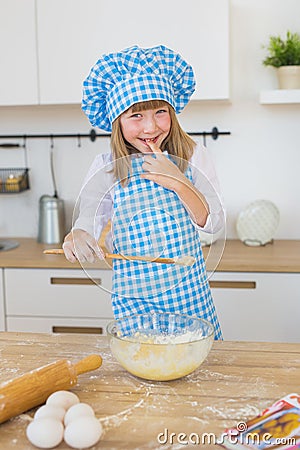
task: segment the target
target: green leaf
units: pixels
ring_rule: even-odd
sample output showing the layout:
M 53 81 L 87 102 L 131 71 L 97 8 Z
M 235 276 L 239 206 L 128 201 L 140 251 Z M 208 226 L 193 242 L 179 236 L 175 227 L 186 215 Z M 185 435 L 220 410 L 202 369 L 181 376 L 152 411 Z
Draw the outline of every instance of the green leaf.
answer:
M 300 65 L 300 33 L 292 33 L 289 31 L 287 31 L 285 40 L 278 36 L 270 36 L 268 46 L 262 46 L 268 50 L 268 54 L 263 61 L 263 65 L 268 66 L 279 67 L 289 65 Z

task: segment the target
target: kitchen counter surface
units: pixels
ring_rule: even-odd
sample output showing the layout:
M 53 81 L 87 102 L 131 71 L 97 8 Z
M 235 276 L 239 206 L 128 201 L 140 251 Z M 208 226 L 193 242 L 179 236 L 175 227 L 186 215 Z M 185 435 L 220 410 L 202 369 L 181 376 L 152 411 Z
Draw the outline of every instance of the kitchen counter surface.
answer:
M 250 419 L 282 396 L 294 392 L 299 393 L 300 365 L 300 344 L 261 343 L 241 342 L 215 342 L 211 351 L 206 360 L 196 372 L 182 379 L 170 382 L 152 382 L 139 379 L 127 373 L 112 357 L 109 348 L 107 338 L 94 335 L 12 333 L 2 332 L 0 336 L 0 382 L 8 380 L 25 372 L 66 357 L 74 362 L 92 353 L 99 353 L 103 359 L 103 365 L 96 371 L 80 375 L 78 384 L 73 389 L 82 402 L 88 402 L 94 409 L 97 417 L 103 425 L 104 433 L 101 440 L 93 449 L 122 449 L 130 450 L 196 448 L 194 444 L 179 446 L 177 438 L 179 433 L 185 433 L 188 439 L 192 432 L 204 443 L 198 447 L 212 449 L 203 433 L 211 433 L 217 437 L 228 427 L 234 427 L 240 422 Z M 26 440 L 25 430 L 34 413 L 34 409 L 0 425 L 0 448 L 7 450 L 35 450 L 33 446 Z M 160 440 L 167 439 L 167 445 L 163 446 L 159 443 L 157 437 L 162 432 Z M 66 444 L 62 443 L 56 449 L 70 449 Z M 175 433 L 172 439 L 170 433 Z
M 39 243 L 34 238 L 22 238 L 16 237 L 11 239 L 18 241 L 20 245 L 16 248 L 8 251 L 0 252 L 0 267 L 9 268 L 43 268 L 66 269 L 66 268 L 73 269 L 80 269 L 81 267 L 79 263 L 71 263 L 62 255 L 49 255 L 43 254 L 44 250 L 52 248 L 60 248 L 57 244 L 52 245 Z M 105 261 L 100 261 L 95 264 L 89 264 L 85 263 L 86 268 L 112 269 Z
M 253 247 L 247 246 L 238 240 L 227 240 L 223 252 L 223 246 L 218 241 L 210 247 L 203 248 L 208 270 L 216 270 L 222 272 L 273 272 L 300 273 L 300 240 L 276 240 L 272 243 L 259 247 Z M 19 247 L 10 251 L 0 252 L 0 267 L 7 268 L 54 268 L 58 269 L 73 268 L 71 269 L 80 268 L 80 264 L 71 264 L 65 259 L 63 255 L 47 255 L 43 254 L 43 250 L 47 248 L 53 248 L 53 245 L 39 244 L 34 238 L 13 238 L 20 243 Z M 95 264 L 85 264 L 85 267 L 105 269 L 111 269 L 110 265 L 104 261 L 100 261 Z

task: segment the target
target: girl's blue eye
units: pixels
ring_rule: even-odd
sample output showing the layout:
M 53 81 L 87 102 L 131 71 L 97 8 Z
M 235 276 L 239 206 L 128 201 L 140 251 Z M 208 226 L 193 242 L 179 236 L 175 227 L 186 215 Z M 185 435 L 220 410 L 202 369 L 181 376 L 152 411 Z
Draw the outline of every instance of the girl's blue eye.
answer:
M 161 109 L 156 112 L 158 113 L 164 113 L 168 111 L 164 109 L 163 109 Z

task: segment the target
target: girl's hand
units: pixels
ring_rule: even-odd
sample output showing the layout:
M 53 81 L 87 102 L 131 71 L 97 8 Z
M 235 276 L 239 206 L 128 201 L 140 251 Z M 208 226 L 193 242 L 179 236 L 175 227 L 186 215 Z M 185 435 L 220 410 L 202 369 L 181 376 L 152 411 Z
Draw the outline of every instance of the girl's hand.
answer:
M 87 262 L 92 263 L 96 261 L 96 257 L 102 260 L 104 259 L 104 254 L 97 242 L 90 234 L 83 230 L 79 229 L 75 229 L 68 234 L 67 235 L 64 240 L 63 246 L 62 246 L 66 257 L 69 261 L 73 263 L 77 261 L 82 262 L 80 263 Z
M 149 140 L 147 143 L 148 145 L 155 155 L 155 157 L 147 154 L 144 158 L 144 162 L 142 166 L 145 172 L 141 174 L 141 178 L 151 180 L 156 183 L 166 188 L 176 192 L 180 184 L 187 183 L 187 179 L 177 166 L 169 159 L 163 154 L 161 150 L 156 144 Z
M 141 174 L 141 178 L 147 179 L 151 180 L 160 185 L 175 192 L 178 196 L 188 211 L 194 222 L 203 227 L 206 223 L 209 212 L 209 208 L 205 198 L 193 185 L 189 179 L 183 174 L 177 166 L 164 155 L 159 147 L 151 141 L 147 141 L 147 143 L 157 158 L 149 155 L 145 156 L 142 168 L 147 172 Z

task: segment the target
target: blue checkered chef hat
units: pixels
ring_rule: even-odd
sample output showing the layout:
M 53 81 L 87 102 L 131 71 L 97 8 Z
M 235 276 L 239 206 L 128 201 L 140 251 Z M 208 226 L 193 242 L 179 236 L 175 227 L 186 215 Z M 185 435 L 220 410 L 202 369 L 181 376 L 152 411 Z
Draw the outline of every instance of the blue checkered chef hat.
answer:
M 111 131 L 113 121 L 121 114 L 134 104 L 138 102 L 157 99 L 164 100 L 172 106 L 177 114 L 181 112 L 188 102 L 195 88 L 195 80 L 192 67 L 177 53 L 166 47 L 161 45 L 150 48 L 142 48 L 134 46 L 116 53 L 104 54 L 95 64 L 83 84 L 83 95 L 82 108 L 92 125 L 109 132 Z

